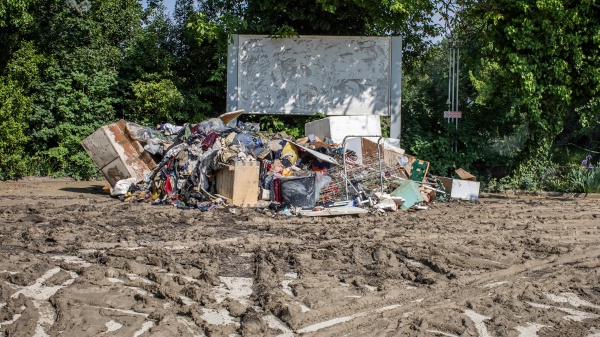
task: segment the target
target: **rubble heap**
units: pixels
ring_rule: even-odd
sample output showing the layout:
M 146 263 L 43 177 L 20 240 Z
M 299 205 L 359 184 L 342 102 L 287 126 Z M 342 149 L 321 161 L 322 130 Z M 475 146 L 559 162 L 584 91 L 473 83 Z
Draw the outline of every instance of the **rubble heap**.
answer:
M 151 128 L 124 121 L 103 127 L 81 143 L 112 186 L 110 194 L 123 200 L 145 202 L 157 205 L 171 205 L 184 209 L 210 210 L 227 204 L 245 207 L 270 207 L 284 214 L 297 214 L 312 216 L 363 213 L 368 208 L 381 212 L 402 209 L 425 209 L 433 200 L 445 201 L 452 189 L 461 190 L 453 185 L 455 180 L 428 176 L 429 163 L 412 157 L 384 137 L 352 137 L 339 144 L 326 137 L 320 138 L 312 134 L 294 140 L 286 134 L 261 131 L 259 124 L 242 122 L 237 119 L 244 111 L 237 111 L 194 124 L 174 125 L 167 123 Z

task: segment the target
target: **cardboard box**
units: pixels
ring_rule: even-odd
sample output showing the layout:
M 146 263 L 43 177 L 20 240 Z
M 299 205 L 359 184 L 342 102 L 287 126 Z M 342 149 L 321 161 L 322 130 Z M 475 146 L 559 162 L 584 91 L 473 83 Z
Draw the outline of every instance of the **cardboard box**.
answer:
M 440 178 L 446 192 L 449 193 L 451 198 L 463 199 L 464 200 L 477 201 L 479 193 L 480 186 L 480 182 L 471 181 L 458 179 L 444 178 Z
M 366 138 L 362 137 L 360 138 L 356 137 L 347 139 L 347 145 L 346 149 L 355 152 L 358 158 L 358 162 L 362 164 L 363 162 L 363 158 L 372 158 L 376 161 L 378 156 L 377 141 L 378 138 Z M 379 146 L 382 162 L 382 166 L 386 167 L 398 167 L 398 158 L 404 156 L 404 150 L 394 145 L 397 140 L 388 138 L 381 139 Z
M 381 129 L 380 116 L 333 116 L 311 122 L 305 124 L 305 135 L 313 134 L 321 139 L 329 138 L 334 142 L 340 144 L 343 142 L 344 137 L 353 135 L 358 136 L 381 136 Z
M 425 181 L 427 176 L 430 165 L 429 162 L 417 159 L 413 156 L 405 154 L 404 150 L 397 146 L 399 140 L 390 138 L 382 138 L 379 144 L 382 166 L 390 168 L 397 169 L 398 176 L 416 181 Z M 376 163 L 378 156 L 377 137 L 355 137 L 353 138 L 348 138 L 346 149 L 356 153 L 358 162 L 361 164 L 367 163 L 368 164 Z M 400 162 L 406 163 L 401 167 Z
M 456 170 L 455 171 L 460 178 L 461 179 L 463 180 L 476 181 L 476 177 L 471 174 L 463 169 L 461 168 L 460 168 Z
M 113 188 L 119 180 L 133 177 L 138 181 L 143 180 L 151 171 L 156 165 L 152 157 L 144 154 L 143 149 L 140 144 L 128 136 L 127 131 L 126 122 L 122 120 L 117 123 L 103 126 L 80 143 Z
M 258 203 L 260 190 L 258 185 L 259 177 L 260 163 L 256 161 L 251 161 L 247 162 L 236 162 L 232 165 L 228 165 L 216 173 L 216 188 L 217 194 L 226 198 L 228 204 L 244 207 L 255 207 Z

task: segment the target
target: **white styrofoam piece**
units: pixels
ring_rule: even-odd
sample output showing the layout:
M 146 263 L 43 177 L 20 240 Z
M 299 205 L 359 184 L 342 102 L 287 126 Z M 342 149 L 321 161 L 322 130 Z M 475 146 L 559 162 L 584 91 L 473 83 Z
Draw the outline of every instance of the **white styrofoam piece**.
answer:
M 362 164 L 362 142 L 361 138 L 357 137 L 351 137 L 353 138 L 348 138 L 346 141 L 346 150 L 348 150 L 352 151 L 356 154 L 358 163 Z
M 305 124 L 305 135 L 313 134 L 322 139 L 326 137 L 331 139 L 335 142 L 341 144 L 346 136 L 356 135 L 365 136 L 381 136 L 381 129 L 380 116 L 374 115 L 376 116 L 334 116 L 311 122 Z
M 457 179 L 453 179 L 452 182 L 451 197 L 465 200 L 476 201 L 478 200 L 479 191 L 480 187 L 480 182 L 470 181 Z

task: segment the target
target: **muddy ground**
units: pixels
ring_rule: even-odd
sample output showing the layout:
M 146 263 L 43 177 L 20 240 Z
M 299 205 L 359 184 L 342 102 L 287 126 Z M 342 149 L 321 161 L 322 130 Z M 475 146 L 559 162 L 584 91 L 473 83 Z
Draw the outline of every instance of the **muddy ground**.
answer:
M 600 336 L 600 199 L 498 196 L 480 199 L 480 203 L 456 202 L 433 205 L 431 210 L 318 219 L 278 216 L 262 211 L 231 208 L 205 212 L 117 201 L 102 193 L 103 182 L 33 180 L 0 183 L 0 334 L 17 336 L 349 336 Z

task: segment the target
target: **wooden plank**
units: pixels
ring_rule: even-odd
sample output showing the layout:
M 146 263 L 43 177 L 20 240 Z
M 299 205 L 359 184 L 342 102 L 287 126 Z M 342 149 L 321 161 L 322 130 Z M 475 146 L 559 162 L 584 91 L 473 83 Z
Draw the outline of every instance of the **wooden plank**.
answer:
M 352 206 L 340 206 L 338 207 L 334 207 L 328 208 L 318 211 L 306 210 L 302 210 L 298 212 L 299 215 L 304 216 L 310 217 L 321 216 L 334 216 L 349 215 L 364 214 L 368 213 L 368 210 Z

